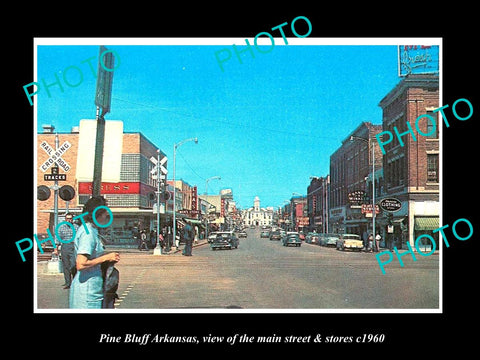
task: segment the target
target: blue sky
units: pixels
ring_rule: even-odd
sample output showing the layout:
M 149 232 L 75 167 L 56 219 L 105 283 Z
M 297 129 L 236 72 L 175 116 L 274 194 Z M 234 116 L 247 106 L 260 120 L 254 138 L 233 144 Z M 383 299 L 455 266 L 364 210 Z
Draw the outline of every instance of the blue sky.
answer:
M 292 45 L 276 46 L 267 54 L 255 53 L 255 59 L 247 52 L 242 54 L 242 64 L 237 60 L 231 45 L 169 45 L 153 46 L 119 45 L 106 45 L 118 54 L 117 65 L 114 75 L 111 109 L 105 120 L 122 120 L 126 132 L 141 132 L 168 155 L 169 179 L 173 172 L 173 145 L 187 138 L 198 137 L 198 144 L 186 143 L 177 149 L 177 177 L 199 187 L 200 194 L 205 191 L 205 179 L 219 175 L 222 179 L 209 181 L 209 194 L 217 193 L 221 188 L 232 188 L 235 200 L 243 208 L 252 206 L 254 197 L 259 195 L 262 206 L 280 206 L 295 193 L 305 194 L 311 176 L 326 176 L 329 171 L 329 156 L 341 145 L 341 141 L 364 120 L 380 125 L 382 116 L 378 103 L 400 80 L 397 73 L 397 47 L 393 45 L 338 46 L 330 45 Z M 53 124 L 58 132 L 68 132 L 84 118 L 95 119 L 94 101 L 96 81 L 85 60 L 99 54 L 99 45 L 37 45 L 37 79 L 50 84 L 55 82 L 55 73 L 61 79 L 64 92 L 56 85 L 49 87 L 51 98 L 43 88 L 37 94 L 37 130 L 41 131 L 42 124 Z M 225 72 L 221 71 L 214 53 L 225 48 L 232 52 L 232 58 L 224 64 Z M 68 81 L 79 86 L 69 87 L 63 81 L 64 69 Z M 91 60 L 96 70 L 98 60 Z

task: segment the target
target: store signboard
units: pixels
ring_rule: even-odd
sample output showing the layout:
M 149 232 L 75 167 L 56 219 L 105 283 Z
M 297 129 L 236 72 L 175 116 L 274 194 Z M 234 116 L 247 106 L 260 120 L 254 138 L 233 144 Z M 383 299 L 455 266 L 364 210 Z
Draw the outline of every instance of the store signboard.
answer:
M 402 77 L 412 74 L 439 74 L 439 45 L 398 45 L 398 68 L 399 76 Z
M 401 201 L 395 198 L 385 198 L 380 201 L 380 207 L 385 211 L 390 212 L 394 212 L 398 211 L 402 208 L 402 204 Z

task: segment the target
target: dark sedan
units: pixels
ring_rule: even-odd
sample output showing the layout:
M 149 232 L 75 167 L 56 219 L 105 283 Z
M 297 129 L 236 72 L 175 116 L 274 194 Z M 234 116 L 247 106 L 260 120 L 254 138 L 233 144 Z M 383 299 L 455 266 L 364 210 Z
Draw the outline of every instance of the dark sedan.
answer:
M 279 240 L 281 239 L 281 235 L 280 231 L 276 230 L 270 233 L 270 240 Z
M 302 243 L 298 233 L 287 233 L 286 235 L 282 240 L 283 246 L 296 245 L 294 246 L 300 247 Z
M 210 245 L 212 250 L 221 249 L 229 249 L 238 248 L 239 243 L 239 239 L 236 237 L 234 233 L 230 231 L 231 232 L 218 232 L 216 233 L 216 237 L 211 241 Z

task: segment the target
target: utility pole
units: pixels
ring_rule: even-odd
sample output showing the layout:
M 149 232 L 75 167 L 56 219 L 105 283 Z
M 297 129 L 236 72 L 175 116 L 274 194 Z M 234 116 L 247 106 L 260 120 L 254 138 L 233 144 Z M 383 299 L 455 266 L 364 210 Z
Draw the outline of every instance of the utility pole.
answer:
M 105 122 L 104 115 L 110 111 L 112 86 L 113 82 L 113 75 L 115 58 L 112 52 L 102 45 L 100 47 L 95 98 L 97 126 L 96 133 L 94 168 L 93 177 L 92 196 L 100 196 L 101 190 L 101 182 L 103 162 L 103 155 L 105 132 Z M 100 107 L 102 111 L 100 112 Z

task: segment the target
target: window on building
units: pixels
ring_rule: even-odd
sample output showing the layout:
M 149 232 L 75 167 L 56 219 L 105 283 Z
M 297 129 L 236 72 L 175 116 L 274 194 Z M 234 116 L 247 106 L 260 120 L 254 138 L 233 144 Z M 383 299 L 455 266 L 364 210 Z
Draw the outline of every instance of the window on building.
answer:
M 427 154 L 427 181 L 430 182 L 438 182 L 439 180 L 438 176 L 439 166 L 439 158 L 438 154 Z
M 435 120 L 435 124 L 433 124 L 431 120 L 427 118 L 424 120 L 427 122 L 426 133 L 427 134 L 433 133 L 430 135 L 426 137 L 431 138 L 438 138 L 438 113 L 433 113 L 433 111 L 427 111 L 427 115 L 428 115 Z

